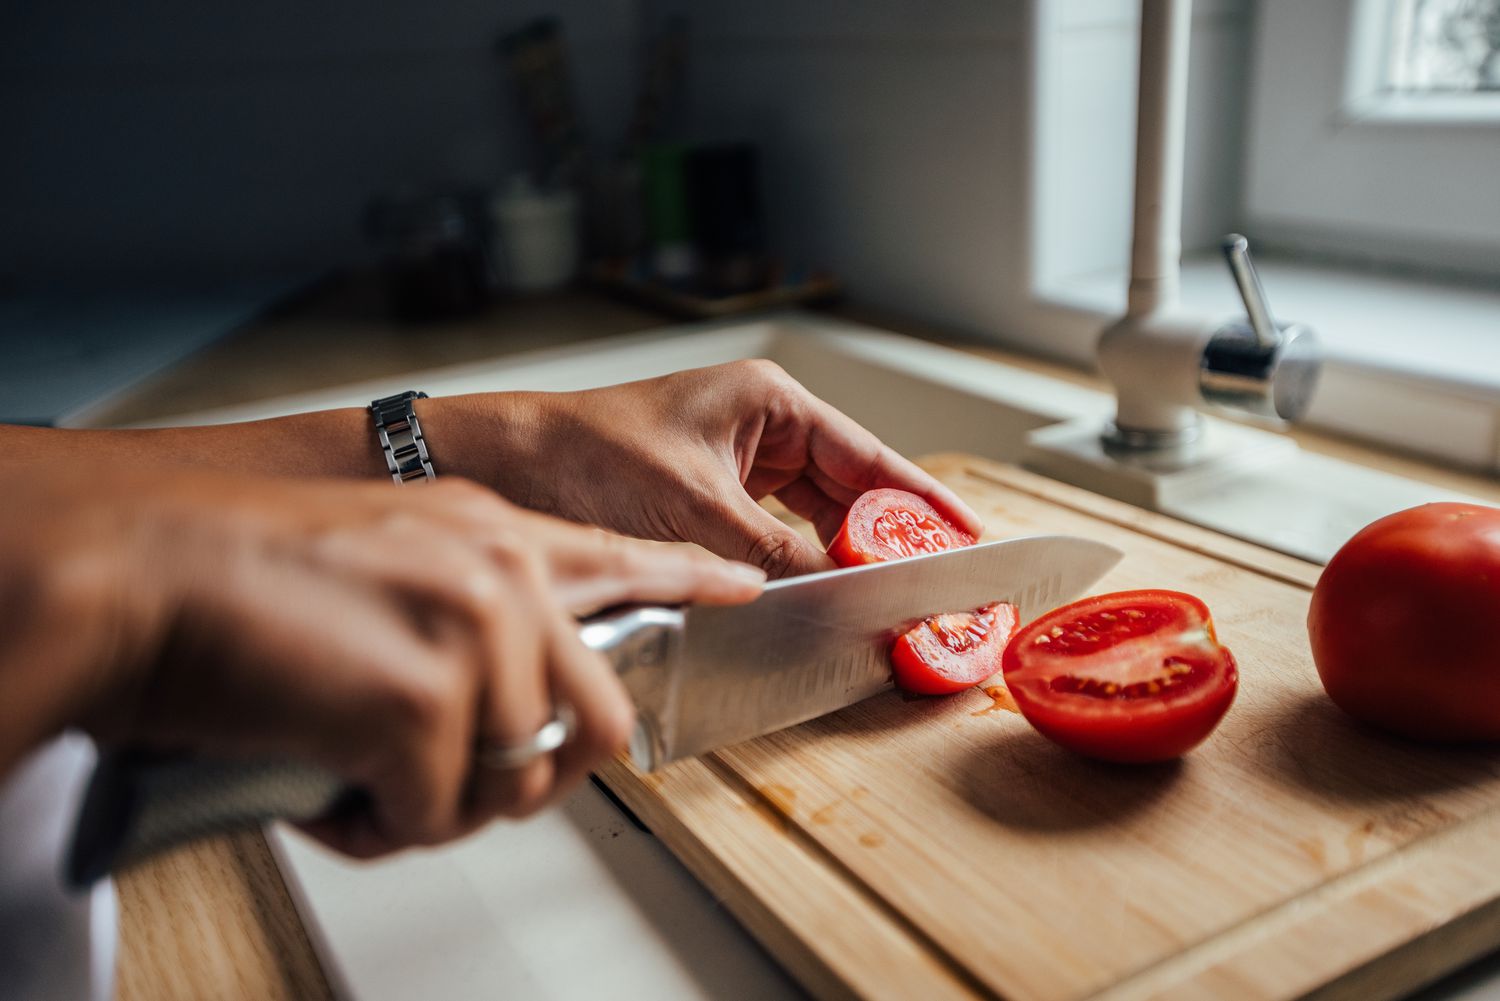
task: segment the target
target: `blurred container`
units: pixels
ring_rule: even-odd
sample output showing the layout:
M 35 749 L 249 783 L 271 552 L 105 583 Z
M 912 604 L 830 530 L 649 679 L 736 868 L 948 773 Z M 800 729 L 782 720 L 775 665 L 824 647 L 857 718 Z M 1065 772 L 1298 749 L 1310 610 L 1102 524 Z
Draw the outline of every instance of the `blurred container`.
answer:
M 481 309 L 487 301 L 495 279 L 489 265 L 474 197 L 460 194 L 403 191 L 384 194 L 372 199 L 365 213 L 366 234 L 382 251 L 382 276 L 391 310 L 402 319 L 421 320 L 468 315 Z
M 633 258 L 645 247 L 645 221 L 643 207 L 643 175 L 640 162 L 634 157 L 597 164 L 590 176 L 589 202 L 586 214 L 588 225 L 588 253 L 591 260 L 616 260 Z
M 494 239 L 494 256 L 500 260 L 504 286 L 516 292 L 540 292 L 564 287 L 576 276 L 580 260 L 579 211 L 577 195 L 570 191 L 544 193 L 537 190 L 525 176 L 516 176 L 505 191 L 491 198 L 489 211 Z
M 684 176 L 688 147 L 681 144 L 658 144 L 646 148 L 643 164 L 643 190 L 652 273 L 659 279 L 670 284 L 687 284 L 696 277 L 698 266 Z

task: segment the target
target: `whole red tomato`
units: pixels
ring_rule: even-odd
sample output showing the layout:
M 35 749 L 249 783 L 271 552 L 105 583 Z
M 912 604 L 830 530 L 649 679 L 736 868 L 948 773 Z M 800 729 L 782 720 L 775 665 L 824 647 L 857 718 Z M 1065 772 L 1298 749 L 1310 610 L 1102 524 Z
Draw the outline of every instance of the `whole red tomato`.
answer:
M 1341 548 L 1327 566 L 1313 592 L 1308 622 L 1313 658 L 1329 696 L 1350 715 L 1393 732 L 1424 739 L 1449 741 L 1500 740 L 1500 510 L 1472 504 L 1434 503 L 1393 514 L 1368 525 Z

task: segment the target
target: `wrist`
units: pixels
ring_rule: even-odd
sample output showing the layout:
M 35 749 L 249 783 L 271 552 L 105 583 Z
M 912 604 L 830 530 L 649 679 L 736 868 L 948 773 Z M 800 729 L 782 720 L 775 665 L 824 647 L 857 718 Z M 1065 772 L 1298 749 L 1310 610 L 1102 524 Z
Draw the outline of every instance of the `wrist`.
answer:
M 458 476 L 484 484 L 515 503 L 535 509 L 546 509 L 551 505 L 544 479 L 536 474 L 547 457 L 551 420 L 547 401 L 554 393 L 504 392 L 430 398 L 415 401 L 415 407 L 437 477 Z

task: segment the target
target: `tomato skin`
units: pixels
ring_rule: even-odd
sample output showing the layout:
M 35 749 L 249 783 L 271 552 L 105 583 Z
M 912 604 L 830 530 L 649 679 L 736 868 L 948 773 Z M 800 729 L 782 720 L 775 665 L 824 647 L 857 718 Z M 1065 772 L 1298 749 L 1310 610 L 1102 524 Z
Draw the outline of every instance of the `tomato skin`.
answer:
M 1238 688 L 1238 669 L 1232 654 L 1218 643 L 1209 610 L 1198 598 L 1175 591 L 1139 590 L 1093 596 L 1053 610 L 1019 630 L 1004 653 L 1003 668 L 1008 688 L 1025 718 L 1044 736 L 1071 750 L 1097 759 L 1126 763 L 1157 762 L 1181 756 L 1205 740 L 1229 709 Z
M 947 521 L 924 499 L 907 491 L 886 488 L 868 491 L 855 500 L 827 552 L 838 566 L 847 567 L 886 561 L 929 552 L 937 552 L 970 545 L 975 542 L 975 537 Z
M 897 685 L 908 692 L 930 695 L 950 694 L 966 690 L 1000 672 L 1003 652 L 1018 625 L 1018 610 L 1012 603 L 996 602 L 971 612 L 932 616 L 898 638 L 892 648 L 891 660 Z
M 1500 510 L 1473 504 L 1432 503 L 1387 516 L 1362 529 L 1333 556 L 1314 589 L 1308 615 L 1308 629 L 1313 658 L 1326 691 L 1336 704 L 1353 717 L 1402 735 L 1433 741 L 1500 741 Z

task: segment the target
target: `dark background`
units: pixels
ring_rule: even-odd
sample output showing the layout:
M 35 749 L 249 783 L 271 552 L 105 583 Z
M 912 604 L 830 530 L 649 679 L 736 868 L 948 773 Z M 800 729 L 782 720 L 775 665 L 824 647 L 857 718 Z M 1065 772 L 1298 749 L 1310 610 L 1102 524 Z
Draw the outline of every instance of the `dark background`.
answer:
M 564 18 L 583 120 L 614 142 L 633 101 L 637 5 L 631 0 L 381 0 L 266 0 L 233 4 L 210 0 L 6 0 L 0 4 L 0 275 L 12 282 L 136 279 L 308 274 L 361 256 L 360 210 L 371 193 L 404 184 L 462 183 L 494 186 L 526 161 L 517 101 L 491 45 L 497 33 L 545 13 Z

